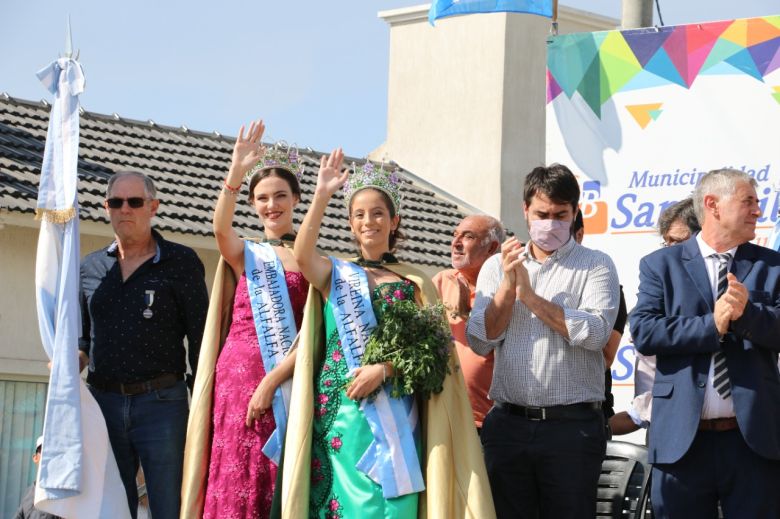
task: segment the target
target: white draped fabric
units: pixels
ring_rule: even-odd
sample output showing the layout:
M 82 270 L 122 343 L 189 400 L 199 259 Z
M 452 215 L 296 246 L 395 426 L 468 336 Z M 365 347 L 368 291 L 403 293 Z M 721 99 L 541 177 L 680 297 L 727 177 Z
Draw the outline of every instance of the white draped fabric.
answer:
M 84 90 L 84 76 L 79 63 L 69 58 L 61 58 L 39 72 L 38 76 L 54 96 L 42 167 L 36 214 L 42 219 L 36 262 L 36 289 L 38 317 L 42 343 L 52 363 L 43 433 L 44 438 L 34 502 L 38 509 L 66 518 L 130 518 L 126 495 L 109 442 L 105 422 L 101 412 L 79 375 L 78 342 L 80 331 L 79 284 L 79 231 L 77 189 L 77 171 L 79 126 L 78 97 Z

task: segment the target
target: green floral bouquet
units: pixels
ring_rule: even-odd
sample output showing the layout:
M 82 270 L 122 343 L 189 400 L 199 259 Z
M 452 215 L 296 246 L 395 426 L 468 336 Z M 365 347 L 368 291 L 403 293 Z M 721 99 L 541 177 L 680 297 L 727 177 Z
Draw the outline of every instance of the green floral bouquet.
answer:
M 418 306 L 411 300 L 400 300 L 384 307 L 380 323 L 374 330 L 367 344 L 362 361 L 363 365 L 389 362 L 394 366 L 395 374 L 391 396 L 396 397 L 414 394 L 424 399 L 442 391 L 445 377 L 450 373 L 449 362 L 452 341 L 450 329 L 445 316 L 445 307 L 441 304 Z

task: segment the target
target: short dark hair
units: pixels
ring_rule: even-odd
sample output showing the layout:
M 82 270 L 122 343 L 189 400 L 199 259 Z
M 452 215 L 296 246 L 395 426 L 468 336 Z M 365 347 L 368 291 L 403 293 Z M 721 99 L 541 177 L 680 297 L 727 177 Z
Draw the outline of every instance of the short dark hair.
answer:
M 571 171 L 566 166 L 556 163 L 546 167 L 542 166 L 534 168 L 525 178 L 524 193 L 524 201 L 526 206 L 530 205 L 532 198 L 538 193 L 542 193 L 555 203 L 560 204 L 570 204 L 576 213 L 580 196 L 580 189 L 576 179 Z
M 250 204 L 254 204 L 254 190 L 257 184 L 262 180 L 271 176 L 276 176 L 286 181 L 288 184 L 293 195 L 297 196 L 300 201 L 301 197 L 301 189 L 297 177 L 292 173 L 286 169 L 282 168 L 264 168 L 254 173 L 251 177 L 249 183 L 249 187 L 248 200 Z
M 659 217 L 658 224 L 658 232 L 662 237 L 666 235 L 674 222 L 680 221 L 687 226 L 692 235 L 700 231 L 701 227 L 697 218 L 694 206 L 694 201 L 692 197 L 688 197 L 664 209 Z
M 584 228 L 584 221 L 582 215 L 582 213 L 579 209 L 576 213 L 570 229 L 571 231 L 571 235 L 573 236 L 582 229 Z

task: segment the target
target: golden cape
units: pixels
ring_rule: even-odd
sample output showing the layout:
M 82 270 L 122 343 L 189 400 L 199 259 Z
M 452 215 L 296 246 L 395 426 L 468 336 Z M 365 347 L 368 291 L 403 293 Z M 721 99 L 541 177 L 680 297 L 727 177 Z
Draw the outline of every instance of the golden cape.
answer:
M 477 435 L 464 381 L 453 349 L 450 362 L 451 375 L 446 377 L 442 393 L 433 396 L 421 406 L 423 423 L 425 484 L 427 489 L 420 496 L 419 517 L 437 519 L 458 519 L 463 518 L 486 519 L 495 518 L 495 513 L 482 451 Z M 281 497 L 282 501 L 282 518 L 287 519 L 308 519 L 314 398 L 314 373 L 322 358 L 324 350 L 324 331 L 321 294 L 315 289 L 310 288 L 303 319 L 293 380 L 292 396 L 284 454 Z M 438 298 L 435 288 L 429 278 L 413 267 L 402 264 L 384 264 L 386 268 L 416 284 L 422 296 L 423 303 L 434 303 Z M 185 473 L 188 460 L 185 455 Z
M 233 271 L 220 256 L 214 280 L 200 352 L 192 395 L 185 446 L 181 500 L 180 519 L 202 518 L 203 512 L 211 446 L 213 395 L 215 368 L 220 351 L 230 328 L 233 304 L 237 282 Z

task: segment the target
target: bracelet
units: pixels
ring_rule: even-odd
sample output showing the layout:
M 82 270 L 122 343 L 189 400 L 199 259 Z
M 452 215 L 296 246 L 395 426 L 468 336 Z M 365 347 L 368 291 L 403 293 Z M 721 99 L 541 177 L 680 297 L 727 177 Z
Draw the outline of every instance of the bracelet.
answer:
M 387 375 L 387 367 L 385 363 L 382 363 L 383 373 L 383 385 L 386 381 Z
M 238 192 L 231 189 L 226 185 L 221 188 L 221 192 L 227 195 L 234 196 L 232 197 L 236 197 L 238 196 Z
M 225 188 L 234 194 L 238 194 L 240 192 L 241 188 L 241 184 L 239 184 L 239 186 L 235 188 L 231 186 L 227 183 L 227 179 L 225 179 L 223 183 Z

